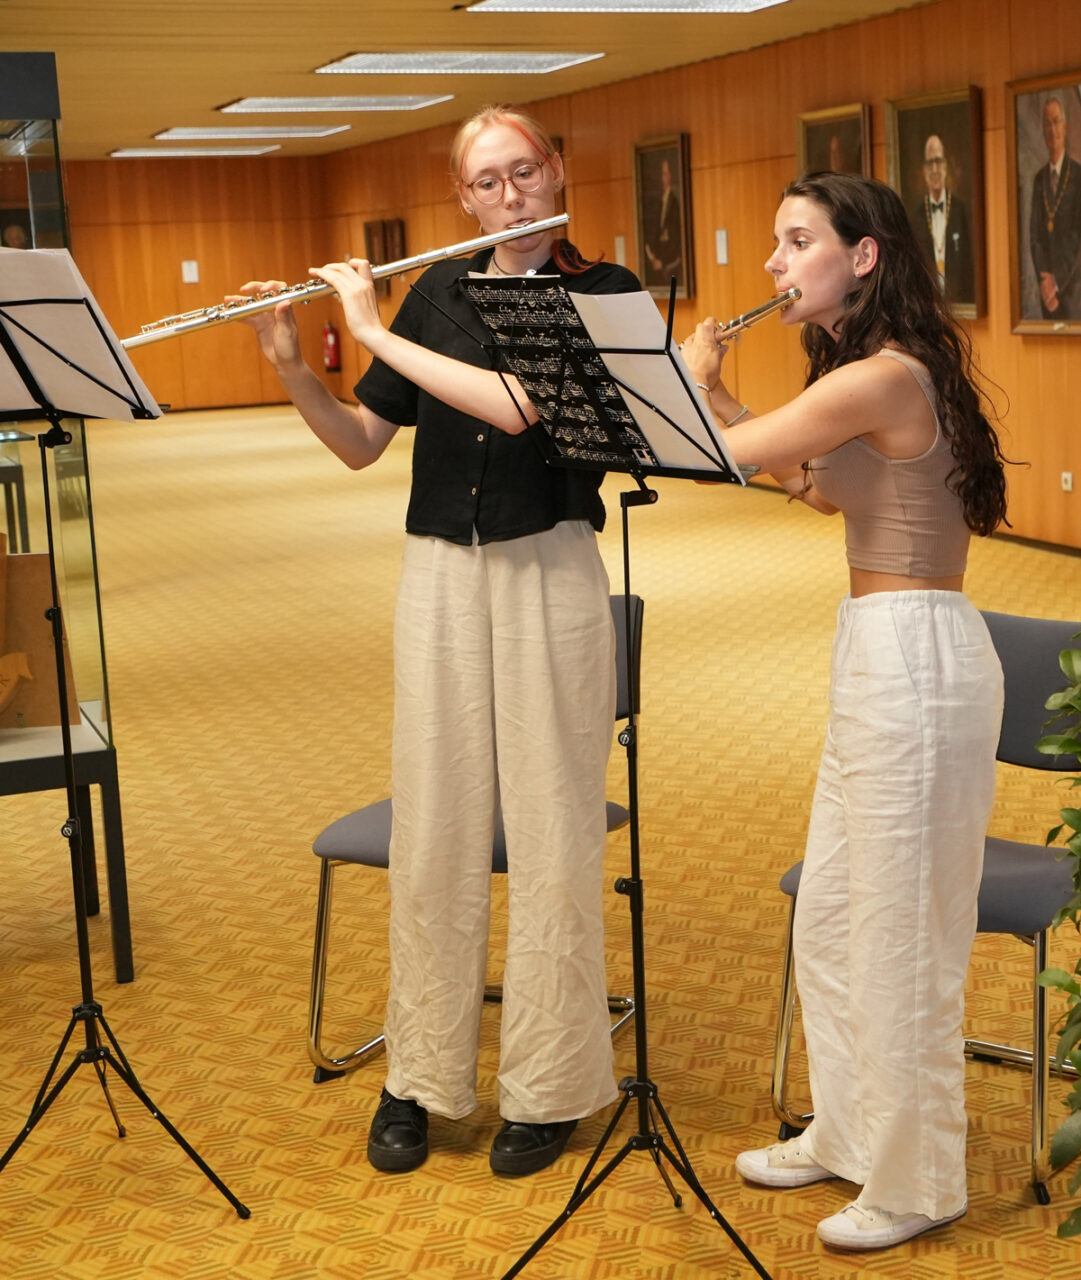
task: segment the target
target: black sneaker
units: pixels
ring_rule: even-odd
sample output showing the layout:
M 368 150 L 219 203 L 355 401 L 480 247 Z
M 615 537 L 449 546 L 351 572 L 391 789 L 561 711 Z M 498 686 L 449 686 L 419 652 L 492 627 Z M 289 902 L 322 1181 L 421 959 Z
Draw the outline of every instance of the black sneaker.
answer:
M 490 1155 L 490 1166 L 494 1172 L 510 1176 L 520 1176 L 534 1173 L 553 1163 L 561 1154 L 570 1135 L 576 1127 L 576 1119 L 553 1123 L 531 1123 L 506 1121 L 493 1140 Z
M 428 1156 L 428 1112 L 415 1101 L 398 1099 L 384 1088 L 370 1128 L 367 1147 L 367 1160 L 376 1169 L 385 1172 L 407 1172 L 418 1168 Z

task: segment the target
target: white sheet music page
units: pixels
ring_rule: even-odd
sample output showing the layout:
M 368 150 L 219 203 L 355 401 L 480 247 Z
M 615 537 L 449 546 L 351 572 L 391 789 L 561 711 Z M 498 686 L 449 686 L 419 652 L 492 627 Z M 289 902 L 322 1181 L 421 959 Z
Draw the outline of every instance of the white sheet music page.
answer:
M 0 254 L 0 324 L 50 402 L 65 416 L 105 418 L 124 421 L 160 416 L 161 411 L 102 314 L 67 250 L 31 250 L 1 249 Z M 6 351 L 0 349 L 0 412 L 9 417 L 13 411 L 40 418 L 38 405 Z
M 714 422 L 673 339 L 665 352 L 666 325 L 652 296 L 645 292 L 599 295 L 570 293 L 571 300 L 596 344 L 607 369 L 620 383 L 626 405 L 661 465 L 708 472 L 719 456 L 735 474 L 739 483 L 745 483 L 725 446 L 721 429 Z M 625 355 L 606 353 L 605 347 L 644 348 Z M 678 431 L 647 405 L 653 404 L 679 426 Z

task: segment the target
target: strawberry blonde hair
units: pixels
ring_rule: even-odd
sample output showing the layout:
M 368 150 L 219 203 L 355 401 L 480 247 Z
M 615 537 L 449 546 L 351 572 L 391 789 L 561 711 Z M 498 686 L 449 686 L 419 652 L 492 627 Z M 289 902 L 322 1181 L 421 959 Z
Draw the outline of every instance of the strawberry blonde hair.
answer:
M 506 125 L 517 131 L 529 145 L 538 151 L 543 163 L 551 164 L 551 160 L 557 153 L 557 148 L 551 136 L 537 120 L 522 109 L 509 104 L 493 104 L 483 107 L 461 124 L 453 141 L 450 154 L 451 174 L 456 185 L 464 183 L 464 162 L 470 148 L 484 130 L 495 125 Z
M 553 159 L 560 153 L 552 136 L 532 115 L 516 106 L 508 104 L 492 104 L 481 108 L 461 124 L 453 140 L 450 155 L 451 179 L 459 190 L 464 184 L 464 163 L 469 150 L 483 131 L 491 126 L 506 125 L 518 132 L 529 145 L 537 151 L 542 162 L 554 170 Z M 560 270 L 567 274 L 580 274 L 596 263 L 585 259 L 566 239 L 560 238 L 553 243 L 552 256 Z

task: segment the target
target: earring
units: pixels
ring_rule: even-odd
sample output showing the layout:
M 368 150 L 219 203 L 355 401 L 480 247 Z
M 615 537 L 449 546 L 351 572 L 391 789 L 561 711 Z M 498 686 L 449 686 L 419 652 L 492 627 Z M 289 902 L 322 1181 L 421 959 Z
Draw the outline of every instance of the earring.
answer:
M 854 274 L 857 279 L 861 278 L 862 273 L 859 269 L 855 269 Z
M 466 211 L 468 215 L 473 216 L 474 214 L 474 209 L 470 206 L 466 206 Z

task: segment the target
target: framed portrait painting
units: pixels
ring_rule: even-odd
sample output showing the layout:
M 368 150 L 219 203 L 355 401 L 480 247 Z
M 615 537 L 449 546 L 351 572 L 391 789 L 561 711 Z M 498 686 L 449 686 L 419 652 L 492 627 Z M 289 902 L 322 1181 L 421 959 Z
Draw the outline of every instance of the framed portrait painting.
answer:
M 804 113 L 798 115 L 797 148 L 798 169 L 800 173 L 830 171 L 851 173 L 871 176 L 870 109 L 868 105 L 858 103 Z
M 634 150 L 635 208 L 639 271 L 644 286 L 653 296 L 667 298 L 674 277 L 677 298 L 688 299 L 694 297 L 694 275 L 692 249 L 690 199 L 689 134 L 682 133 L 636 143 Z
M 887 144 L 889 183 L 903 199 L 913 231 L 955 315 L 972 319 L 986 312 L 986 285 L 980 89 L 972 86 L 954 91 L 886 102 Z
M 1068 73 L 1008 83 L 1006 106 L 1012 328 L 1015 333 L 1081 335 L 1081 72 Z

